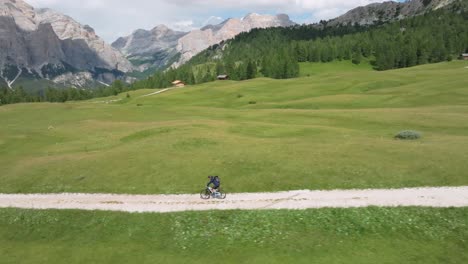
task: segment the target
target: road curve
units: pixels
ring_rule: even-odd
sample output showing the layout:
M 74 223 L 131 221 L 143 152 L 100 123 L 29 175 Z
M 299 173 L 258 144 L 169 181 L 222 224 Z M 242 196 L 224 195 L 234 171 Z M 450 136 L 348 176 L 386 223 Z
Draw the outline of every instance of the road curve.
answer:
M 343 190 L 319 191 L 312 191 L 306 190 L 270 193 L 249 193 L 229 194 L 225 200 L 203 200 L 197 195 L 190 194 L 178 195 L 131 195 L 109 194 L 73 194 L 69 193 L 61 194 L 0 194 L 0 208 L 49 209 L 67 209 L 135 212 L 156 212 L 160 213 L 190 211 L 225 210 L 252 210 L 285 209 L 296 210 L 318 208 L 349 208 L 374 206 L 383 207 L 406 207 L 410 206 L 427 207 L 468 207 L 468 186 L 461 187 L 447 187 L 391 189 Z

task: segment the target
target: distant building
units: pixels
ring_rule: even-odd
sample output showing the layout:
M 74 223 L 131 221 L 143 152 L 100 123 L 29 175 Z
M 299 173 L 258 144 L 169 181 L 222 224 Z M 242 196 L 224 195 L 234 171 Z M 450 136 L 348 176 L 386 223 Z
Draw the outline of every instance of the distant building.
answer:
M 227 75 L 220 75 L 216 78 L 219 80 L 228 80 L 229 78 L 229 76 Z
M 461 55 L 461 58 L 464 60 L 468 60 L 468 53 L 465 53 Z
M 175 87 L 185 87 L 185 83 L 179 80 L 176 80 L 172 82 L 172 85 Z

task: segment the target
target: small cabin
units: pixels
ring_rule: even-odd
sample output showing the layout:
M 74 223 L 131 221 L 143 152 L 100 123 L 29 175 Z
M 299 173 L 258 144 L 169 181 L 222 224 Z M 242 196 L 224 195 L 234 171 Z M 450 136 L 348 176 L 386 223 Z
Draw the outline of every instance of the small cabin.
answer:
M 461 58 L 464 60 L 468 60 L 468 53 L 463 53 L 462 55 L 461 53 Z
M 216 79 L 221 80 L 229 80 L 229 76 L 227 75 L 220 75 L 216 77 L 218 78 Z
M 172 85 L 175 87 L 185 87 L 186 84 L 183 82 L 179 80 L 176 80 L 172 82 Z

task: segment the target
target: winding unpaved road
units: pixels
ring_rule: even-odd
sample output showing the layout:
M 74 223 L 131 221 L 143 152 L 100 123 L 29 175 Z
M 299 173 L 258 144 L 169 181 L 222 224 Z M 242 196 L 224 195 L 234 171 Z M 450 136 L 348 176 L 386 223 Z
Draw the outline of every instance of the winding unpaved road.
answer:
M 257 193 L 229 194 L 226 200 L 201 200 L 199 195 L 126 195 L 100 194 L 30 194 L 26 195 L 12 194 L 0 194 L 0 208 L 51 209 L 68 209 L 134 212 L 169 212 L 242 209 L 247 210 L 282 209 L 339 208 L 366 207 L 371 206 L 391 207 L 404 206 L 439 207 L 468 207 L 468 186 L 460 187 L 419 188 L 397 189 L 351 190 L 316 191 L 297 191 L 270 193 Z

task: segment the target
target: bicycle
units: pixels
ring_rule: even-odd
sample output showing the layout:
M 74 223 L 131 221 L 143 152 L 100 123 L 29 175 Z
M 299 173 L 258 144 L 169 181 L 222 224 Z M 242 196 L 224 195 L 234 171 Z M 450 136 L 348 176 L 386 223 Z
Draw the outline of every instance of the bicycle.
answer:
M 203 189 L 200 194 L 201 199 L 207 200 L 211 198 L 216 199 L 225 199 L 226 197 L 226 193 L 219 188 L 217 192 L 212 192 L 213 189 L 211 187 L 207 187 Z

